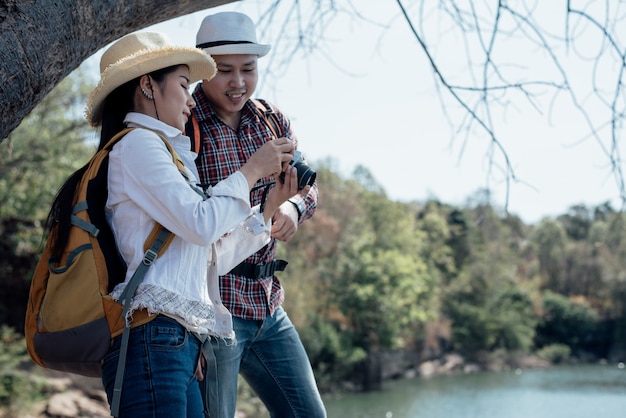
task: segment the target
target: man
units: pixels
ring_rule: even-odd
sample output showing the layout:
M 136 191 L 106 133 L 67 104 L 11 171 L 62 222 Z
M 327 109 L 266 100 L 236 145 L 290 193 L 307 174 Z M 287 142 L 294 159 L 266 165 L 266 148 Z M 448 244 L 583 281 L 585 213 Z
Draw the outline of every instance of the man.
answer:
M 275 259 L 276 240 L 287 242 L 294 236 L 299 225 L 315 214 L 317 202 L 317 187 L 315 183 L 304 197 L 296 195 L 280 207 L 273 219 L 271 242 L 225 276 L 220 277 L 220 292 L 225 306 L 233 315 L 234 328 L 237 341 L 213 340 L 213 347 L 217 364 L 218 388 L 210 397 L 211 417 L 233 418 L 236 408 L 238 373 L 242 375 L 264 403 L 272 417 L 326 417 L 326 412 L 316 385 L 310 363 L 298 334 L 282 306 L 284 291 L 274 272 L 284 269 L 286 262 Z M 275 138 L 251 98 L 258 82 L 257 59 L 267 54 L 271 46 L 257 43 L 255 24 L 247 15 L 234 12 L 224 12 L 208 16 L 204 19 L 197 34 L 197 46 L 213 57 L 217 66 L 217 75 L 209 81 L 205 80 L 194 89 L 193 97 L 197 104 L 193 111 L 193 117 L 197 122 L 200 145 L 196 162 L 202 184 L 213 185 L 236 170 L 264 143 Z M 288 119 L 275 107 L 264 101 L 264 106 L 274 111 L 280 125 L 280 136 L 289 138 L 298 146 Z M 261 204 L 272 179 L 268 177 L 260 180 L 251 194 L 251 205 Z M 219 414 L 214 410 L 219 404 Z

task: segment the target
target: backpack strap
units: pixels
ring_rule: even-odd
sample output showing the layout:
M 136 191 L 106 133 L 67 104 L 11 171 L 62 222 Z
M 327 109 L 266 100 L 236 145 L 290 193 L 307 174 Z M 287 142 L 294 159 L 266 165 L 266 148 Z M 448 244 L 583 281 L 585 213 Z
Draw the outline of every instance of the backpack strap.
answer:
M 260 119 L 272 133 L 277 138 L 281 137 L 282 133 L 280 121 L 271 106 L 261 99 L 251 99 L 255 107 L 256 112 Z M 193 112 L 185 125 L 185 130 L 184 134 L 190 138 L 191 151 L 192 151 L 199 155 L 204 142 L 202 141 L 199 123 Z
M 280 122 L 276 114 L 269 104 L 264 101 L 260 99 L 251 99 L 255 106 L 258 115 L 260 119 L 273 134 L 277 138 L 281 137 L 283 133 L 280 127 Z
M 201 144 L 201 136 L 200 132 L 199 123 L 193 112 L 192 113 L 185 126 L 185 130 L 184 134 L 190 138 L 191 147 L 191 151 L 195 152 L 196 154 L 200 154 Z
M 190 183 L 190 179 L 185 169 L 182 160 L 178 154 L 167 139 L 161 135 L 155 132 L 164 143 L 166 147 L 172 156 L 172 160 L 177 167 L 182 176 Z M 112 137 L 103 148 L 104 152 L 96 154 L 98 158 L 103 159 L 112 149 L 114 145 L 135 128 L 125 128 Z M 158 235 L 161 228 L 161 224 L 155 223 L 154 227 L 146 240 L 144 244 L 144 252 L 146 252 Z M 173 233 L 158 252 L 159 257 L 168 247 L 174 237 Z M 81 221 L 80 219 L 73 215 L 72 220 L 73 223 Z M 79 202 L 78 205 L 83 202 Z M 197 193 L 198 191 L 194 188 Z
M 174 234 L 165 228 L 157 224 L 159 228 L 159 233 L 145 253 L 142 261 L 126 286 L 119 299 L 123 304 L 122 316 L 125 323 L 121 342 L 111 407 L 111 414 L 116 418 L 119 414 L 119 410 L 121 398 L 121 392 L 123 384 L 128 346 L 131 327 L 126 324 L 126 316 L 130 309 L 130 304 L 131 300 L 143 278 L 154 261 L 166 247 L 166 241 L 169 246 Z

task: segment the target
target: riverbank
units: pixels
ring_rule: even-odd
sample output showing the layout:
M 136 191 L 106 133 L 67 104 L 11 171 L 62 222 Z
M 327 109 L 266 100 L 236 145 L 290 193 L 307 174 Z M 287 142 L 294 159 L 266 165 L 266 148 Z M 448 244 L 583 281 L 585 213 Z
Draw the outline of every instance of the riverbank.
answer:
M 486 353 L 479 357 L 478 361 L 466 361 L 463 356 L 456 354 L 448 354 L 439 359 L 430 360 L 421 363 L 417 369 L 417 373 L 409 373 L 407 377 L 418 377 L 427 378 L 440 375 L 446 375 L 456 373 L 463 373 L 467 374 L 485 371 L 502 371 L 522 369 L 528 369 L 549 367 L 554 364 L 549 361 L 541 358 L 535 355 L 526 355 L 494 352 L 496 353 Z
M 24 418 L 59 417 L 87 417 L 97 418 L 110 416 L 106 397 L 99 379 L 63 373 L 45 369 L 33 368 L 33 374 L 36 378 L 45 380 L 47 399 L 32 405 L 29 412 L 18 415 L 0 414 L 0 416 L 8 416 Z M 492 371 L 522 370 L 551 367 L 552 363 L 537 356 L 496 352 L 479 355 L 476 361 L 468 361 L 460 354 L 447 354 L 439 358 L 411 364 L 412 356 L 395 354 L 395 361 L 388 361 L 389 367 L 381 373 L 382 381 L 406 379 L 427 379 L 437 376 L 459 374 L 469 374 Z M 236 418 L 251 418 L 267 416 L 263 406 L 245 386 L 240 396 L 241 404 Z M 568 364 L 598 363 L 598 360 L 569 358 Z M 388 352 L 385 357 L 378 360 L 390 360 L 391 356 Z
M 343 390 L 353 392 L 378 390 L 385 382 L 400 379 L 428 378 L 436 376 L 461 373 L 467 374 L 488 371 L 502 371 L 524 369 L 542 368 L 563 362 L 567 362 L 571 364 L 592 363 L 599 361 L 591 356 L 584 358 L 575 358 L 568 356 L 555 356 L 547 358 L 536 355 L 498 350 L 491 352 L 479 352 L 469 360 L 457 353 L 447 353 L 430 359 L 422 360 L 419 352 L 414 350 L 388 350 L 371 354 L 357 371 L 351 382 L 341 386 Z

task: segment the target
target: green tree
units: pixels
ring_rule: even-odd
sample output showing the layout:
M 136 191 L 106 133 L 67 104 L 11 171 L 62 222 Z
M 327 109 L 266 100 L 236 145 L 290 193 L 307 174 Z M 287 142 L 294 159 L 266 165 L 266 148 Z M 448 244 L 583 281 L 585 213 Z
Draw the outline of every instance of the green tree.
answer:
M 41 221 L 46 215 L 53 197 L 64 178 L 85 163 L 95 150 L 93 143 L 89 145 L 87 141 L 90 130 L 83 114 L 86 99 L 89 89 L 93 87 L 93 81 L 86 76 L 84 72 L 78 70 L 60 83 L 0 145 L 0 199 L 3 203 L 0 209 L 0 219 L 15 218 Z
M 5 323 L 18 328 L 22 327 L 31 271 L 35 264 L 42 245 L 42 225 L 58 188 L 69 174 L 84 164 L 93 153 L 95 147 L 87 142 L 89 129 L 83 115 L 83 109 L 90 81 L 78 70 L 56 87 L 0 146 L 0 238 L 0 275 L 3 279 L 0 283 L 0 323 Z
M 437 279 L 423 257 L 425 245 L 425 235 L 417 229 L 414 214 L 409 205 L 389 201 L 383 193 L 367 190 L 362 185 L 355 201 L 348 204 L 359 206 L 358 215 L 346 220 L 342 227 L 352 232 L 346 237 L 329 290 L 334 304 L 345 319 L 347 325 L 355 335 L 355 344 L 369 351 L 403 346 L 416 337 L 426 319 L 433 316 L 434 308 L 433 302 Z
M 497 292 L 493 300 L 489 302 L 488 309 L 489 313 L 495 320 L 495 342 L 494 346 L 489 348 L 503 348 L 510 351 L 519 350 L 525 352 L 529 352 L 533 346 L 534 342 L 535 330 L 537 323 L 533 302 L 530 296 L 521 289 L 511 284 L 510 284 Z
M 347 275 L 342 292 L 338 295 L 341 308 L 350 320 L 358 339 L 357 343 L 368 349 L 382 349 L 403 347 L 407 341 L 402 338 L 415 333 L 430 316 L 428 299 L 432 286 L 428 281 L 426 265 L 420 259 L 399 250 L 376 251 L 362 251 L 359 256 L 360 262 L 354 271 Z
M 482 268 L 486 265 L 473 264 L 462 271 L 454 281 L 446 287 L 442 295 L 442 314 L 451 321 L 451 341 L 454 349 L 468 354 L 493 346 L 495 342 L 495 323 L 486 308 L 490 297 L 490 291 L 489 274 Z
M 417 226 L 424 236 L 424 245 L 423 256 L 425 260 L 440 272 L 445 281 L 457 273 L 457 265 L 462 264 L 462 258 L 466 256 L 465 252 L 463 236 L 464 229 L 462 225 L 459 229 L 451 229 L 447 219 L 447 208 L 433 202 L 429 202 L 419 215 Z M 454 247 L 459 251 L 455 254 L 450 246 L 451 242 L 458 245 Z M 459 234 L 453 237 L 453 231 Z
M 606 244 L 611 253 L 618 257 L 626 258 L 626 213 L 619 212 L 610 219 L 606 239 Z
M 450 233 L 446 242 L 446 246 L 450 248 L 453 254 L 455 265 L 455 270 L 461 270 L 470 259 L 472 248 L 470 240 L 470 223 L 468 217 L 467 212 L 457 209 L 453 209 L 448 215 L 447 222 Z
M 519 264 L 525 261 L 526 253 L 524 241 L 526 232 L 519 218 L 508 216 L 501 217 L 490 205 L 483 202 L 466 211 L 462 218 L 467 242 L 466 246 L 471 256 L 462 266 L 457 276 L 449 280 L 442 293 L 442 315 L 451 321 L 451 341 L 454 348 L 470 356 L 476 355 L 479 351 L 500 349 L 528 351 L 532 347 L 536 320 L 532 294 L 537 291 L 520 273 Z M 460 218 L 458 213 L 453 219 Z
M 582 300 L 573 300 L 553 292 L 549 291 L 544 293 L 542 303 L 542 312 L 540 322 L 537 328 L 537 345 L 541 347 L 552 344 L 560 343 L 568 346 L 575 351 L 585 347 L 585 345 L 589 344 L 598 324 L 598 316 L 596 312 Z
M 529 294 L 515 285 L 511 280 L 499 279 L 500 283 L 481 274 L 476 270 L 470 276 L 463 273 L 455 283 L 445 293 L 442 305 L 444 315 L 452 321 L 452 344 L 455 349 L 473 357 L 478 351 L 499 349 L 529 351 L 533 345 L 537 320 L 535 315 L 534 304 Z
M 44 398 L 44 393 L 49 389 L 44 379 L 37 374 L 29 374 L 24 370 L 23 363 L 29 360 L 25 343 L 22 334 L 18 334 L 11 328 L 5 325 L 0 325 L 0 416 L 11 417 L 24 416 L 28 413 L 34 413 L 33 403 Z
M 585 240 L 588 235 L 589 229 L 593 220 L 591 212 L 585 205 L 575 205 L 569 208 L 568 213 L 558 217 L 558 219 L 563 225 L 568 236 L 574 240 Z
M 563 226 L 559 222 L 547 218 L 542 220 L 531 236 L 531 240 L 534 244 L 539 262 L 540 273 L 543 279 L 543 286 L 554 291 L 559 291 L 561 284 L 561 278 L 563 274 L 563 263 L 565 251 L 567 235 Z

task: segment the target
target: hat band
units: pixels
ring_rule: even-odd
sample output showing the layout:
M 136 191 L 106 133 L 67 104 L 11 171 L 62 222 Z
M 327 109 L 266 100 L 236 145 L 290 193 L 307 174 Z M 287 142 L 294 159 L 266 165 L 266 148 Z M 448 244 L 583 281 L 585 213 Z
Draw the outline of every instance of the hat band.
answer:
M 254 44 L 254 42 L 248 41 L 217 41 L 213 42 L 209 42 L 196 45 L 197 48 L 201 48 L 202 49 L 207 48 L 224 45 L 243 44 Z

